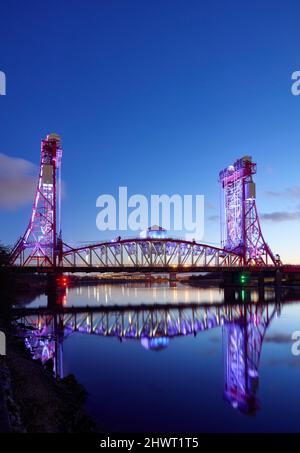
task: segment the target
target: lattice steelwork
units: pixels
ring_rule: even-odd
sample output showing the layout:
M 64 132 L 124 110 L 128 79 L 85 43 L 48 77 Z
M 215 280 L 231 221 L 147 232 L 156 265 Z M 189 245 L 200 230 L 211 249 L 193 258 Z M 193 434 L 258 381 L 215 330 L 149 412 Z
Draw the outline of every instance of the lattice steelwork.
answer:
M 172 269 L 181 266 L 205 267 L 222 266 L 226 267 L 237 266 L 241 266 L 242 262 L 240 255 L 214 247 L 199 243 L 169 238 L 170 239 L 128 239 L 115 241 L 77 248 L 72 248 L 65 245 L 65 249 L 63 253 L 62 265 L 66 267 L 89 267 L 93 268 L 97 267 L 101 268 L 116 267 L 133 267 L 137 269 L 140 267 L 162 267 Z
M 49 134 L 41 144 L 41 151 L 40 170 L 32 213 L 26 232 L 18 241 L 12 251 L 10 258 L 10 263 L 22 266 L 56 266 L 58 253 L 57 244 L 57 225 L 56 221 L 57 213 L 57 206 L 60 211 L 60 169 L 62 153 L 60 138 L 57 134 Z
M 221 202 L 222 214 L 222 246 L 226 250 L 233 251 L 241 256 L 245 265 L 259 265 L 278 264 L 278 258 L 274 256 L 270 248 L 263 238 L 256 206 L 255 184 L 252 177 L 256 172 L 256 165 L 250 156 L 245 156 L 237 161 L 232 165 L 221 171 L 219 177 L 221 185 L 223 198 Z
M 219 174 L 224 196 L 224 213 L 223 217 L 224 233 L 221 248 L 199 243 L 171 238 L 153 237 L 119 240 L 75 248 L 63 243 L 58 225 L 60 220 L 60 173 L 62 152 L 60 137 L 55 134 L 50 134 L 42 142 L 39 178 L 31 218 L 26 232 L 17 242 L 10 255 L 10 264 L 19 266 L 44 267 L 74 268 L 82 270 L 86 268 L 101 269 L 114 268 L 119 271 L 128 267 L 139 269 L 147 267 L 154 270 L 161 268 L 167 271 L 177 268 L 190 267 L 194 268 L 225 267 L 235 267 L 256 265 L 276 265 L 280 263 L 263 239 L 256 208 L 255 197 L 255 187 L 251 176 L 256 173 L 256 166 L 248 156 L 238 160 Z

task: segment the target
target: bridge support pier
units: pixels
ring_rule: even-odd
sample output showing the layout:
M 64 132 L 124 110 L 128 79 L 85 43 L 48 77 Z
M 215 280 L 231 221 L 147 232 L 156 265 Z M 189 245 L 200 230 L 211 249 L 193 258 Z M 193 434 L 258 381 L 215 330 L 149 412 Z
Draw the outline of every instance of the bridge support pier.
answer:
M 281 286 L 282 282 L 282 273 L 280 269 L 277 269 L 275 273 L 275 285 L 277 286 Z M 300 278 L 299 280 L 299 285 L 300 283 Z
M 265 278 L 264 274 L 259 274 L 258 279 L 258 285 L 259 301 L 260 303 L 264 302 L 265 298 Z
M 225 284 L 224 289 L 224 303 L 228 305 L 236 303 L 235 302 L 235 289 L 233 285 L 227 286 Z
M 56 292 L 57 288 L 57 281 L 59 274 L 55 273 L 48 273 L 47 275 L 46 292 L 47 294 Z
M 151 273 L 149 274 L 145 274 L 146 284 L 147 287 L 151 287 L 152 285 L 152 275 Z
M 170 287 L 176 287 L 177 283 L 177 277 L 176 272 L 170 272 L 169 277 L 169 281 Z
M 280 305 L 282 289 L 282 274 L 281 270 L 277 269 L 275 273 L 274 279 L 275 291 L 275 296 L 276 304 L 279 305 Z M 299 284 L 300 286 L 300 281 Z
M 234 286 L 234 274 L 233 272 L 225 271 L 223 275 L 223 283 L 225 287 L 230 287 Z
M 251 276 L 249 272 L 239 271 L 234 271 L 236 270 L 232 271 L 224 271 L 224 278 L 223 280 L 224 286 L 233 286 L 237 287 L 242 286 L 249 286 Z
M 47 296 L 47 304 L 48 308 L 54 308 L 58 306 L 62 306 L 64 297 L 66 296 L 66 286 L 63 281 L 63 274 L 54 272 L 47 274 L 46 294 Z
M 225 286 L 224 289 L 224 303 L 228 305 L 239 304 L 247 304 L 251 302 L 251 288 L 246 288 L 234 286 Z

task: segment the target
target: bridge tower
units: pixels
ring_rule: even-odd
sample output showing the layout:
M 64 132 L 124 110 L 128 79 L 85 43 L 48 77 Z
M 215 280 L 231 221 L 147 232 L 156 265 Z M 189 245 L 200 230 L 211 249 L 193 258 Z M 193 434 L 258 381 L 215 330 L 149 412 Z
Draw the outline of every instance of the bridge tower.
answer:
M 58 264 L 61 255 L 60 250 L 62 242 L 60 236 L 60 212 L 61 190 L 61 162 L 62 152 L 60 135 L 54 134 L 49 134 L 41 143 L 41 148 L 40 169 L 33 207 L 31 217 L 27 228 L 24 235 L 18 240 L 11 253 L 10 258 L 10 263 L 22 266 L 50 266 L 54 267 Z
M 221 209 L 221 233 L 222 247 L 227 250 L 236 252 L 242 256 L 244 265 L 260 265 L 275 264 L 278 262 L 278 258 L 274 256 L 270 248 L 263 238 L 256 205 L 256 195 L 255 184 L 253 181 L 253 175 L 256 174 L 256 163 L 253 164 L 251 156 L 246 156 L 237 160 L 231 165 L 220 172 L 219 177 L 222 192 Z

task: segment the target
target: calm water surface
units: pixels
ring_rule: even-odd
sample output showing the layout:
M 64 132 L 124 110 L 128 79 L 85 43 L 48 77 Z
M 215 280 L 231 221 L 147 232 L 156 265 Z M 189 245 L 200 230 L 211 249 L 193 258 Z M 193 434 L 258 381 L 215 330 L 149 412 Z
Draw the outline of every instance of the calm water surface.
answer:
M 280 299 L 271 291 L 264 293 L 264 303 L 257 291 L 235 290 L 225 297 L 232 305 L 224 304 L 224 291 L 218 288 L 201 289 L 178 284 L 176 288 L 162 285 L 148 287 L 137 285 L 104 285 L 73 288 L 59 295 L 57 302 L 67 308 L 65 314 L 55 315 L 51 310 L 46 312 L 38 308 L 56 303 L 42 295 L 25 305 L 29 310 L 22 318 L 22 322 L 34 327 L 34 331 L 22 330 L 25 342 L 35 358 L 53 361 L 56 372 L 62 376 L 72 372 L 89 393 L 87 407 L 102 429 L 107 431 L 206 432 L 253 432 L 300 431 L 300 356 L 293 356 L 291 334 L 300 328 L 300 293 L 284 290 Z

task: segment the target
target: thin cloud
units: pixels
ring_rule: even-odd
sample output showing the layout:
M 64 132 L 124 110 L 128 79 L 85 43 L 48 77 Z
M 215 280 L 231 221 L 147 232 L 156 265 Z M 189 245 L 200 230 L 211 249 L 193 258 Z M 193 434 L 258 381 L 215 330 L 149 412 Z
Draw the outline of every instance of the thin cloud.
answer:
M 289 211 L 278 211 L 276 212 L 266 213 L 260 214 L 260 218 L 263 220 L 273 222 L 280 222 L 300 220 L 300 211 L 291 212 Z
M 35 188 L 37 181 L 38 167 L 32 163 L 24 159 L 12 157 L 0 153 L 0 209 L 14 210 L 33 201 Z
M 269 197 L 278 197 L 282 196 L 282 193 L 273 191 L 265 191 L 265 195 Z
M 300 186 L 294 186 L 285 189 L 281 191 L 266 191 L 265 194 L 266 195 L 270 197 L 277 198 L 277 197 L 288 198 L 300 198 Z
M 281 344 L 291 343 L 292 342 L 291 335 L 289 335 L 282 333 L 275 333 L 273 334 L 265 335 L 264 342 L 272 343 Z
M 210 209 L 208 210 L 212 210 L 216 209 L 216 208 L 215 204 L 208 201 L 206 201 L 205 204 L 205 208 Z
M 269 365 L 272 366 L 282 366 L 282 365 L 294 368 L 300 366 L 300 361 L 298 357 L 293 357 L 289 358 L 275 359 L 270 359 L 269 361 Z
M 214 222 L 219 221 L 219 216 L 217 215 L 211 215 L 208 217 L 208 221 L 210 221 Z

